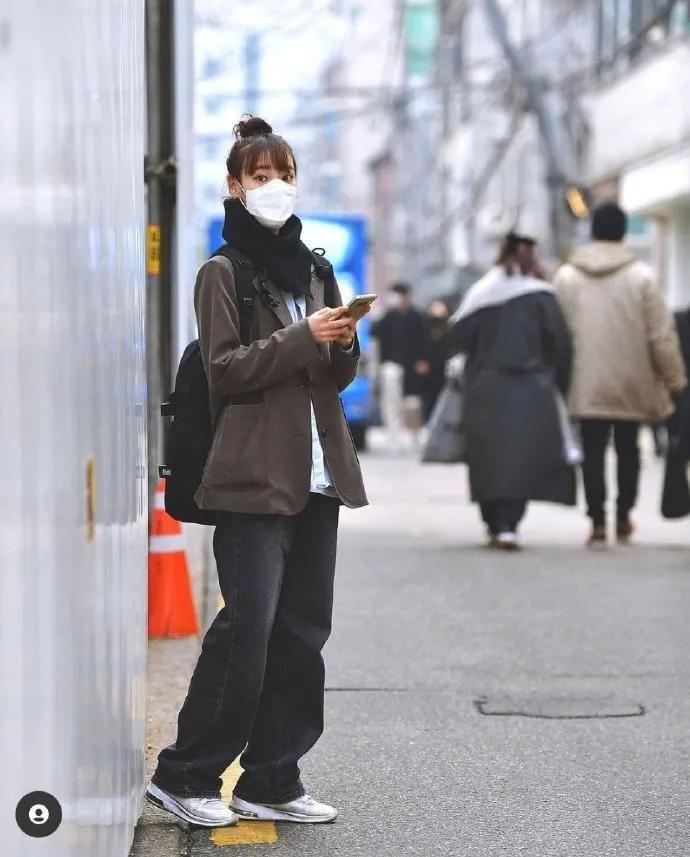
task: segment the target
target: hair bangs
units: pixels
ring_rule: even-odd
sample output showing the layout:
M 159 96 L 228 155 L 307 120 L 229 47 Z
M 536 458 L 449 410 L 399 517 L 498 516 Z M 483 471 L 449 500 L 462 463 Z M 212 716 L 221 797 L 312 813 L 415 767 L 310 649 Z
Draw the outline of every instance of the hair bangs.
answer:
M 244 157 L 242 166 L 245 174 L 253 174 L 260 166 L 268 164 L 280 172 L 296 172 L 296 163 L 291 147 L 280 136 L 273 134 L 251 138 L 250 142 L 244 148 L 243 153 Z

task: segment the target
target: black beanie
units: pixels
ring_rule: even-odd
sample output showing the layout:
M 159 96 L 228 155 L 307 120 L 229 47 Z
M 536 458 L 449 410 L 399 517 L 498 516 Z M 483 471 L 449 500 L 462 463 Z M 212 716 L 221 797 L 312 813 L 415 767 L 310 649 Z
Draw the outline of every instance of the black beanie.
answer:
M 597 207 L 593 214 L 591 235 L 593 239 L 600 241 L 621 242 L 627 233 L 628 223 L 627 215 L 619 205 L 613 202 L 607 202 Z

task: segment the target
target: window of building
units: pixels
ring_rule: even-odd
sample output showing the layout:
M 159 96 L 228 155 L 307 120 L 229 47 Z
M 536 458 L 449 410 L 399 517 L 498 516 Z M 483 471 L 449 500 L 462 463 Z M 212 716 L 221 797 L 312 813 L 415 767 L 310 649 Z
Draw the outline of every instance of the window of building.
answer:
M 203 187 L 203 203 L 209 206 L 213 206 L 221 201 L 223 194 L 223 189 L 221 183 L 206 182 Z
M 207 57 L 204 62 L 203 71 L 203 78 L 206 79 L 216 77 L 221 73 L 223 67 L 221 61 L 215 57 Z
M 681 2 L 677 2 L 671 16 L 671 29 L 673 33 L 690 33 L 690 0 L 681 0 Z
M 672 35 L 690 31 L 690 0 L 679 0 L 671 5 L 667 0 L 599 0 L 599 32 L 598 47 L 599 61 L 602 74 L 606 75 L 611 69 L 635 60 L 644 53 L 646 48 L 653 44 L 657 44 Z
M 333 112 L 329 111 L 324 119 L 323 130 L 323 136 L 325 141 L 330 142 L 337 140 L 340 135 L 340 123 L 337 115 Z
M 203 160 L 215 160 L 224 156 L 224 141 L 216 136 L 201 136 L 197 138 L 198 150 L 198 156 Z
M 207 113 L 213 115 L 219 113 L 223 106 L 224 100 L 222 96 L 218 95 L 209 95 L 204 100 L 204 106 Z

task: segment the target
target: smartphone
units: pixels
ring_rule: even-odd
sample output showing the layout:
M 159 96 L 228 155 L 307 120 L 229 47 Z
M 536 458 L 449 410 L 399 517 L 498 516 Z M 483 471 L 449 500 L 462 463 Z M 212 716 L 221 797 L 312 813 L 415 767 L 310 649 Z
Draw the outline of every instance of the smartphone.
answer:
M 349 315 L 357 321 L 364 316 L 369 306 L 376 300 L 378 296 L 374 294 L 366 294 L 364 295 L 359 295 L 352 299 L 347 305 Z

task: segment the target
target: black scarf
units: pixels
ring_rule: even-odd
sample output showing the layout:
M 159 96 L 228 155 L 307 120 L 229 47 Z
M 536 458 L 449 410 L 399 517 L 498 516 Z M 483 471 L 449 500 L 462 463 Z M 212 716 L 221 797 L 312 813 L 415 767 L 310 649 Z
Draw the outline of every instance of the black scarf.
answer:
M 225 218 L 222 234 L 227 244 L 244 254 L 278 287 L 297 296 L 309 293 L 312 267 L 312 255 L 300 238 L 303 223 L 293 214 L 277 234 L 260 224 L 246 209 L 238 198 L 224 200 Z

